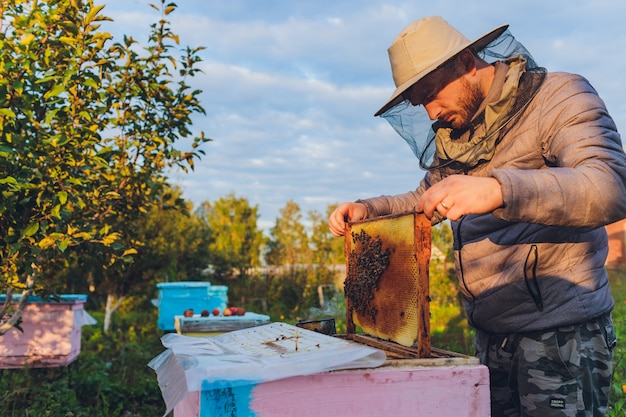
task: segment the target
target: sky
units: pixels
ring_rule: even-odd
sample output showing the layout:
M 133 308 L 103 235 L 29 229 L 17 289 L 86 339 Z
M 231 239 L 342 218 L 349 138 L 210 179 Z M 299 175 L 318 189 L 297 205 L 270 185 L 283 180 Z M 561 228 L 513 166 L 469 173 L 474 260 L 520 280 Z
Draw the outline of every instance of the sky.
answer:
M 373 116 L 394 91 L 387 50 L 398 33 L 412 21 L 427 15 L 440 15 L 472 41 L 502 24 L 509 24 L 511 33 L 529 50 L 537 63 L 551 71 L 566 71 L 584 75 L 599 92 L 622 134 L 626 127 L 626 31 L 620 30 L 626 17 L 626 3 L 622 0 L 535 0 L 519 1 L 499 0 L 463 1 L 459 0 L 405 1 L 357 0 L 177 0 L 177 9 L 167 17 L 182 46 L 207 48 L 200 52 L 202 72 L 190 83 L 203 91 L 199 99 L 207 114 L 194 116 L 192 129 L 214 139 L 201 148 L 206 152 L 192 173 L 173 172 L 169 178 L 195 206 L 233 194 L 258 207 L 260 229 L 269 230 L 289 200 L 298 204 L 305 220 L 311 210 L 325 215 L 328 205 L 383 194 L 400 194 L 416 188 L 424 174 L 409 147 L 384 120 Z M 161 16 L 149 4 L 160 5 L 160 0 L 94 0 L 94 4 L 106 4 L 102 13 L 115 20 L 103 27 L 116 38 L 129 34 L 145 45 L 151 25 Z

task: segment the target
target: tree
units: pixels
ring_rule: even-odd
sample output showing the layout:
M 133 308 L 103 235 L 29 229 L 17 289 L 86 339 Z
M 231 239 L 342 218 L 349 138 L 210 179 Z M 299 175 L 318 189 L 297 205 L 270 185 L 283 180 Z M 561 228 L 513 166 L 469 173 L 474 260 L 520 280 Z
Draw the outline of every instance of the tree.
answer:
M 55 263 L 64 262 L 73 248 L 84 244 L 110 279 L 107 290 L 114 294 L 119 291 L 124 272 L 136 249 L 134 224 L 150 210 L 166 183 L 165 171 L 172 167 L 193 168 L 193 160 L 203 153 L 198 147 L 209 140 L 202 134 L 194 139 L 190 151 L 184 153 L 175 147 L 176 141 L 190 135 L 191 114 L 204 111 L 198 101 L 199 91 L 191 91 L 185 80 L 196 75 L 199 49 L 186 48 L 178 61 L 169 54 L 179 38 L 170 31 L 166 18 L 177 6 L 161 1 L 161 19 L 153 25 L 145 57 L 140 56 L 132 37 L 108 46 L 111 34 L 99 31 L 100 22 L 111 20 L 100 14 L 104 6 L 94 6 L 92 0 L 0 0 L 0 165 L 0 289 L 7 291 L 7 300 L 0 312 L 3 318 L 14 290 L 22 290 L 24 303 L 33 290 L 44 295 L 49 291 L 40 271 L 53 269 Z M 20 319 L 22 303 L 0 327 L 1 335 Z
M 311 272 L 311 252 L 307 232 L 301 221 L 302 217 L 299 206 L 293 200 L 289 200 L 280 211 L 280 215 L 276 220 L 275 226 L 271 229 L 265 253 L 265 260 L 268 265 L 276 267 L 269 270 L 267 275 L 268 287 L 268 299 L 272 300 L 272 308 L 273 312 L 284 311 L 298 312 L 304 301 L 308 278 Z
M 173 188 L 167 190 L 160 202 L 152 208 L 145 222 L 145 227 L 138 239 L 142 242 L 134 261 L 130 266 L 129 275 L 139 275 L 143 277 L 141 284 L 151 286 L 159 282 L 168 281 L 180 281 L 197 279 L 209 263 L 209 243 L 211 239 L 211 233 L 203 219 L 193 213 L 193 207 L 191 203 L 183 199 L 181 189 Z
M 291 271 L 301 265 L 309 265 L 311 257 L 308 238 L 305 227 L 301 222 L 302 217 L 299 205 L 290 199 L 280 211 L 280 217 L 277 218 L 275 226 L 270 231 L 270 236 L 265 257 L 267 264 L 279 266 L 287 266 Z
M 327 206 L 325 217 L 315 210 L 308 213 L 309 219 L 312 225 L 312 230 L 310 238 L 310 243 L 313 254 L 312 260 L 314 264 L 325 265 L 334 265 L 345 264 L 344 249 L 344 240 L 336 237 L 330 233 L 328 225 L 328 219 L 337 206 L 336 204 Z
M 232 193 L 224 197 L 220 198 L 212 204 L 205 202 L 198 211 L 198 215 L 205 220 L 213 237 L 209 247 L 211 262 L 217 276 L 232 275 L 231 270 L 236 270 L 241 277 L 246 276 L 246 270 L 260 264 L 260 248 L 264 241 L 263 232 L 258 229 L 257 222 L 259 217 L 258 206 L 251 206 L 246 198 L 238 198 Z
M 326 298 L 332 298 L 337 291 L 337 284 L 341 269 L 338 270 L 338 265 L 345 265 L 344 246 L 344 239 L 337 238 L 330 233 L 328 225 L 328 218 L 337 205 L 330 205 L 327 208 L 325 217 L 316 211 L 310 211 L 308 215 L 312 228 L 309 240 L 312 253 L 311 261 L 313 265 L 311 276 L 307 280 L 310 295 L 316 299 L 319 303 L 320 307 L 326 307 Z
M 113 214 L 105 220 L 116 229 L 125 231 L 120 238 L 123 247 L 132 248 L 142 243 L 137 239 L 142 218 L 154 204 L 158 204 L 158 198 L 166 185 L 165 171 L 173 166 L 183 169 L 193 168 L 193 160 L 203 153 L 197 146 L 207 141 L 203 134 L 195 138 L 190 152 L 182 152 L 173 145 L 180 139 L 190 135 L 191 114 L 204 111 L 198 100 L 199 90 L 190 90 L 187 79 L 196 75 L 198 71 L 195 66 L 200 60 L 196 53 L 203 48 L 186 48 L 178 62 L 170 55 L 170 51 L 179 41 L 178 36 L 171 32 L 166 16 L 173 12 L 176 6 L 171 3 L 167 5 L 161 0 L 161 19 L 152 25 L 145 57 L 136 52 L 136 41 L 125 36 L 123 43 L 116 43 L 109 49 L 111 56 L 118 64 L 114 71 L 106 73 L 107 84 L 106 97 L 112 103 L 113 115 L 111 123 L 116 133 L 109 142 L 109 164 L 113 166 L 111 177 L 117 184 L 113 201 Z M 123 300 L 130 287 L 128 270 L 129 264 L 119 262 L 107 268 L 104 283 L 108 294 L 106 308 L 106 314 Z
M 2 234 L 0 245 L 0 273 L 3 278 L 1 285 L 7 292 L 7 301 L 0 313 L 5 313 L 14 289 L 24 290 L 21 302 L 25 303 L 35 284 L 35 275 L 46 264 L 54 262 L 69 247 L 85 241 L 99 241 L 110 246 L 117 238 L 110 230 L 95 231 L 82 214 L 89 203 L 104 204 L 93 193 L 93 175 L 82 175 L 92 172 L 104 164 L 97 153 L 98 131 L 104 130 L 106 107 L 99 98 L 97 77 L 93 72 L 100 58 L 98 49 L 108 39 L 107 34 L 91 34 L 100 19 L 96 14 L 85 13 L 66 2 L 43 3 L 19 1 L 1 1 L 0 18 L 3 27 L 0 36 L 0 178 L 0 230 Z M 19 308 L 0 328 L 1 335 L 19 320 L 21 312 Z
M 180 190 L 166 188 L 156 204 L 152 206 L 146 216 L 137 220 L 133 228 L 134 246 L 137 252 L 131 263 L 113 275 L 115 282 L 111 282 L 111 270 L 104 274 L 97 274 L 101 280 L 97 288 L 107 291 L 104 321 L 104 331 L 108 333 L 112 315 L 128 297 L 135 297 L 148 302 L 158 282 L 189 280 L 197 279 L 209 263 L 208 243 L 210 238 L 208 229 L 202 220 L 190 213 L 191 204 L 182 199 Z M 111 285 L 115 285 L 116 293 L 110 291 Z
M 100 266 L 101 260 L 94 259 L 94 254 L 83 245 L 73 250 L 71 260 L 61 270 L 47 271 L 53 278 L 49 285 L 52 292 L 88 293 L 92 294 L 91 300 L 105 307 L 104 332 L 108 332 L 112 316 L 124 301 L 132 298 L 135 304 L 149 307 L 157 282 L 178 281 L 199 277 L 208 264 L 208 245 L 210 234 L 204 221 L 191 213 L 192 204 L 182 199 L 180 190 L 176 188 L 168 188 L 146 215 L 136 226 L 136 253 L 133 257 L 133 261 L 125 270 L 123 280 L 125 287 L 121 289 L 121 296 L 114 299 L 106 292 L 107 278 Z

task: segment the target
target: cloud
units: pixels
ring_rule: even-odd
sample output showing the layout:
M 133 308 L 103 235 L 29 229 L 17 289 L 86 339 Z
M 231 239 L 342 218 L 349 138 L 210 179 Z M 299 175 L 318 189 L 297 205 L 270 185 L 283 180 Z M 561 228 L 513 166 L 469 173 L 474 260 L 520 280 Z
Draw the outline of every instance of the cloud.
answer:
M 512 33 L 528 48 L 540 65 L 552 70 L 576 72 L 586 76 L 599 91 L 620 127 L 626 126 L 626 106 L 621 95 L 626 91 L 624 47 L 626 35 L 619 31 L 626 8 L 621 0 L 574 1 L 556 0 L 551 2 L 532 0 L 522 3 L 490 0 L 472 3 L 456 0 L 421 2 L 358 0 L 274 1 L 232 0 L 225 2 L 185 0 L 169 18 L 183 45 L 207 47 L 201 52 L 203 73 L 192 81 L 195 88 L 203 89 L 202 104 L 208 114 L 194 117 L 194 128 L 215 140 L 204 147 L 207 154 L 197 165 L 193 174 L 172 173 L 173 180 L 183 188 L 186 197 L 197 203 L 207 200 L 212 201 L 230 193 L 246 198 L 261 211 L 261 227 L 270 228 L 287 200 L 295 200 L 304 212 L 314 210 L 324 213 L 328 204 L 376 195 L 406 192 L 416 187 L 423 174 L 409 148 L 385 122 L 372 116 L 394 90 L 386 50 L 401 29 L 413 19 L 430 14 L 440 14 L 473 40 L 500 24 L 509 23 Z M 131 33 L 141 42 L 145 41 L 150 24 L 160 16 L 147 5 L 150 1 L 108 0 L 105 12 L 112 11 L 115 22 L 112 26 L 114 33 Z

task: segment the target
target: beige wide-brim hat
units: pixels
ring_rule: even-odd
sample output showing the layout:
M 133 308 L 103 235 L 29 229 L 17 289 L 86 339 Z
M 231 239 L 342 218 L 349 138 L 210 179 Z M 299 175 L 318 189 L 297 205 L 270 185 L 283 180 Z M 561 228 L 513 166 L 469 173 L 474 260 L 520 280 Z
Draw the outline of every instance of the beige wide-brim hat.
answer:
M 376 117 L 402 101 L 402 93 L 415 83 L 445 63 L 450 59 L 465 49 L 471 47 L 476 51 L 480 51 L 497 38 L 509 27 L 505 24 L 491 31 L 472 42 L 442 18 L 438 16 L 428 16 L 411 23 L 400 33 L 389 48 L 388 52 L 394 81 L 396 88 L 390 99 L 375 113 Z

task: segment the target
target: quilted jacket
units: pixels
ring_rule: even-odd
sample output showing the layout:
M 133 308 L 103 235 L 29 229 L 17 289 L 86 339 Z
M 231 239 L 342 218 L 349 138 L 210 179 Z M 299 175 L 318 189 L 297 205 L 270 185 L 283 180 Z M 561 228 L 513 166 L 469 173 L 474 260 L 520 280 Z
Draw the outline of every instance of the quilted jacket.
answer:
M 452 223 L 457 274 L 465 300 L 470 324 L 479 329 L 494 333 L 521 333 L 580 323 L 611 311 L 613 304 L 605 263 L 608 251 L 607 235 L 604 226 L 626 217 L 626 158 L 618 131 L 604 104 L 588 81 L 581 76 L 565 73 L 548 73 L 539 90 L 519 119 L 499 140 L 493 159 L 465 173 L 471 175 L 495 177 L 502 186 L 504 206 L 489 214 L 467 215 Z M 412 210 L 425 189 L 447 175 L 446 169 L 428 171 L 417 189 L 404 194 L 359 200 L 367 205 L 370 217 Z

